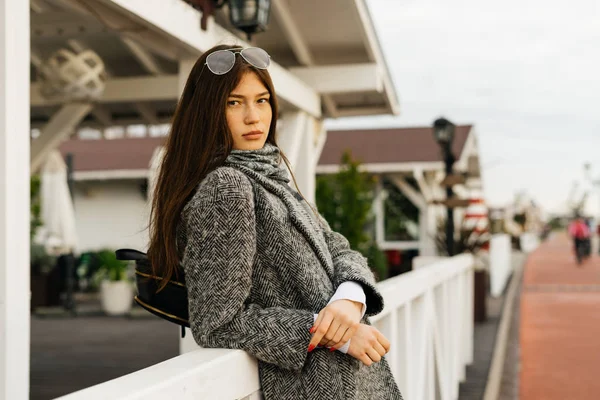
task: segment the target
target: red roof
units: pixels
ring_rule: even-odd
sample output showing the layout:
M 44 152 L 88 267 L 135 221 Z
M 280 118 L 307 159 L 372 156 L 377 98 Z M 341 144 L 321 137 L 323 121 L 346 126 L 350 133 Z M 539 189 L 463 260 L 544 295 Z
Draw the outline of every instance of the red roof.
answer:
M 431 127 L 420 127 L 416 128 L 402 128 L 328 131 L 326 142 L 319 161 L 319 165 L 338 165 L 345 150 L 350 150 L 353 158 L 363 163 L 397 163 L 442 161 L 440 147 L 434 138 Z M 453 152 L 456 157 L 460 157 L 472 126 L 457 126 L 453 146 Z
M 338 165 L 344 151 L 350 149 L 353 157 L 363 163 L 388 163 L 433 162 L 442 160 L 439 145 L 435 142 L 430 127 L 424 128 L 403 128 L 329 131 L 325 145 L 319 161 L 319 165 Z M 154 149 L 164 143 L 165 137 L 157 138 L 140 138 L 87 140 L 75 139 L 66 141 L 59 148 L 64 157 L 69 152 L 73 154 L 73 163 L 75 171 L 94 171 L 148 169 Z M 472 127 L 468 126 L 457 126 L 453 148 L 455 156 L 460 156 Z
M 153 152 L 155 148 L 163 144 L 165 140 L 164 136 L 157 138 L 141 138 L 88 140 L 76 139 L 67 141 L 62 144 L 59 149 L 63 157 L 68 153 L 73 153 L 73 166 L 75 171 L 94 171 L 148 169 Z

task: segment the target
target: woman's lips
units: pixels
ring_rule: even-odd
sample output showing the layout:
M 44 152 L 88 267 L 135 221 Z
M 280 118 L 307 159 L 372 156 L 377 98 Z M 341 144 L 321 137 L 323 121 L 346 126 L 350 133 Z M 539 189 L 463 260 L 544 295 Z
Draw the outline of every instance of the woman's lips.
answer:
M 247 134 L 243 135 L 244 138 L 250 140 L 254 140 L 258 139 L 262 136 L 262 132 L 258 131 L 254 131 Z

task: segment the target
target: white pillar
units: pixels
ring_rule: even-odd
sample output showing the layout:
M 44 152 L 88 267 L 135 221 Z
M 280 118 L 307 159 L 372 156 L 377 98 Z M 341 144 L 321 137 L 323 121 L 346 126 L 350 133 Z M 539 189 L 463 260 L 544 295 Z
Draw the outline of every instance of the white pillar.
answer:
M 436 231 L 431 229 L 432 210 L 432 206 L 427 205 L 427 206 L 419 210 L 419 256 L 433 256 L 437 255 L 437 252 L 435 244 L 435 237 Z
M 187 59 L 179 61 L 179 69 L 178 76 L 179 78 L 178 83 L 179 95 L 181 96 L 185 87 L 188 77 L 191 71 L 197 60 L 195 59 Z
M 317 122 L 314 118 L 307 116 L 307 121 L 298 153 L 300 157 L 294 169 L 294 175 L 300 190 L 309 203 L 315 204 L 316 200 L 315 196 L 316 184 L 316 168 L 320 154 L 316 154 L 314 139 L 317 126 Z
M 30 211 L 29 188 L 30 175 L 29 164 L 30 120 L 29 108 L 30 78 L 29 74 L 30 52 L 29 2 L 21 0 L 0 0 L 0 183 L 0 400 L 20 400 L 29 398 L 30 319 L 29 228 Z
M 430 229 L 431 223 L 431 205 L 429 205 L 427 196 L 428 190 L 423 185 L 419 183 L 420 192 L 407 183 L 402 175 L 392 175 L 391 177 L 392 181 L 402 193 L 408 199 L 419 209 L 419 256 L 436 256 L 435 242 L 435 238 Z
M 320 157 L 324 142 L 326 138 L 323 125 L 320 121 L 301 111 L 294 111 L 284 113 L 281 119 L 280 127 L 278 128 L 277 139 L 278 144 L 290 162 L 292 169 L 300 190 L 309 203 L 315 203 L 316 175 L 316 168 Z

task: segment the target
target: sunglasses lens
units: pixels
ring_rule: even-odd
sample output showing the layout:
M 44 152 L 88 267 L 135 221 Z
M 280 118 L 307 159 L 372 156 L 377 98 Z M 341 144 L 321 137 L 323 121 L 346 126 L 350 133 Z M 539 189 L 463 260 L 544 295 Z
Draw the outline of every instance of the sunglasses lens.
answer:
M 266 51 L 260 48 L 248 48 L 241 51 L 241 54 L 246 61 L 255 67 L 261 69 L 265 69 L 269 67 L 270 63 L 270 57 Z
M 206 63 L 208 67 L 214 74 L 218 75 L 222 75 L 230 71 L 233 67 L 235 63 L 235 54 L 227 50 L 220 50 L 212 53 L 206 58 Z

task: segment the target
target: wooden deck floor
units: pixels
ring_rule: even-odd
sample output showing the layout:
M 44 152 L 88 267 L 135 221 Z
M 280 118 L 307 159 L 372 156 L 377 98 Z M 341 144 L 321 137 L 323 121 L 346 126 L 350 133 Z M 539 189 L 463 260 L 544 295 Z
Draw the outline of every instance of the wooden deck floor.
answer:
M 94 317 L 31 317 L 31 347 L 30 400 L 43 400 L 52 399 L 144 368 L 178 355 L 179 348 L 178 331 L 176 326 L 152 316 L 146 318 Z

